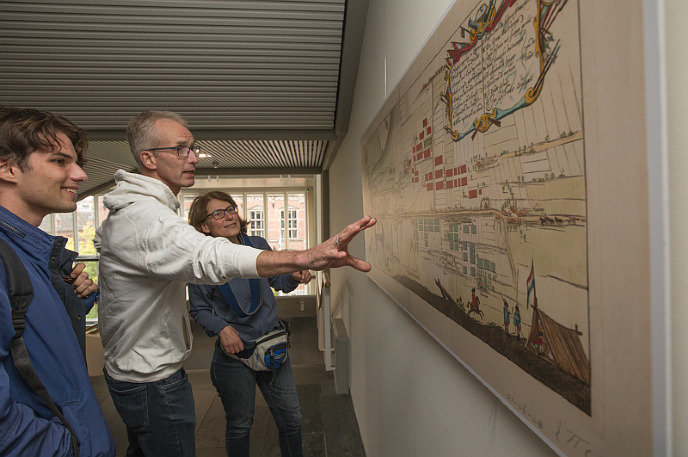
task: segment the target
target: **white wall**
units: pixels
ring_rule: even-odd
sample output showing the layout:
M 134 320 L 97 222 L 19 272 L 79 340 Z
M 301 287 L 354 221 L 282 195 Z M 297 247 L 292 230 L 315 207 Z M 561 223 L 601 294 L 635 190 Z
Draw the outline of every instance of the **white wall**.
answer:
M 688 16 L 688 2 L 681 0 L 667 0 L 666 7 L 667 87 L 669 164 L 670 214 L 671 221 L 670 228 L 672 325 L 673 410 L 674 456 L 688 456 L 688 386 L 688 302 L 688 192 L 686 188 L 688 179 L 688 54 L 686 48 L 688 41 L 688 28 L 685 23 Z
M 371 457 L 392 457 L 495 456 L 499 455 L 541 457 L 556 455 L 527 427 L 445 350 L 363 274 L 349 269 L 332 270 L 332 303 L 343 307 L 351 342 L 351 393 L 367 455 Z M 330 171 L 331 229 L 335 231 L 363 215 L 360 140 L 367 127 L 453 1 L 447 0 L 370 0 L 367 22 L 349 132 Z M 352 243 L 351 253 L 364 257 L 364 242 L 358 238 Z
M 351 349 L 351 392 L 367 455 L 373 457 L 515 456 L 548 457 L 557 455 L 376 286 L 364 274 L 348 269 L 332 270 L 332 301 L 340 306 L 350 333 Z M 370 0 L 368 16 L 349 132 L 330 171 L 331 227 L 334 231 L 363 215 L 360 139 L 385 100 L 453 1 L 449 0 Z M 688 456 L 688 383 L 688 357 L 685 352 L 688 347 L 688 279 L 688 193 L 685 188 L 688 177 L 688 112 L 688 58 L 685 46 L 688 41 L 688 1 L 668 0 L 666 7 L 666 25 L 670 179 L 672 340 L 674 456 Z M 351 244 L 351 253 L 364 257 L 364 244 L 361 236 Z

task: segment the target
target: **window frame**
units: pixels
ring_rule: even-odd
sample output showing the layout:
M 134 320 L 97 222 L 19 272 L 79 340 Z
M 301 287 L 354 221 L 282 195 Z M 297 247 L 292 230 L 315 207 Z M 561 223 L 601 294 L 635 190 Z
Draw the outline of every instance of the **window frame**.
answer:
M 284 203 L 283 213 L 287 216 L 286 225 L 282 217 L 281 233 L 286 233 L 285 244 L 281 249 L 290 249 L 290 241 L 299 243 L 295 249 L 306 249 L 311 247 L 311 226 L 313 222 L 309 218 L 311 210 L 310 205 L 315 204 L 311 199 L 312 188 L 308 187 L 296 187 L 276 189 L 269 188 L 243 189 L 217 187 L 212 189 L 222 190 L 233 196 L 238 202 L 241 198 L 240 212 L 244 220 L 250 220 L 245 216 L 249 213 L 247 195 L 262 195 L 262 204 L 260 208 L 264 217 L 258 221 L 262 222 L 263 238 L 271 222 L 265 210 L 268 194 L 282 194 Z M 85 241 L 80 239 L 83 226 L 79 225 L 79 214 L 88 211 L 92 211 L 92 217 L 86 218 L 93 221 L 93 228 L 97 229 L 107 216 L 107 210 L 100 210 L 103 203 L 103 196 L 113 189 L 87 196 L 78 201 L 77 210 L 68 215 L 62 213 L 60 217 L 72 217 L 71 236 L 65 236 L 69 240 L 69 247 L 80 253 L 76 261 L 88 263 L 96 262 L 96 268 L 100 256 L 98 252 L 91 254 L 83 254 L 79 248 L 81 242 Z M 206 188 L 189 188 L 182 191 L 178 196 L 180 203 L 180 215 L 185 218 L 189 215 L 184 203 L 187 199 L 211 190 Z M 43 220 L 39 228 L 49 234 L 56 235 L 58 230 L 55 223 L 56 214 L 49 214 Z M 301 286 L 292 295 L 311 295 L 311 283 L 305 287 Z M 296 199 L 302 201 L 303 212 L 302 216 L 303 227 L 299 227 L 299 220 L 300 207 L 295 207 L 291 202 Z M 83 203 L 88 201 L 90 208 L 86 210 L 79 208 Z M 290 220 L 295 220 L 295 227 L 290 227 Z M 303 230 L 303 236 L 299 237 L 299 230 Z M 290 218 L 295 213 L 295 219 Z

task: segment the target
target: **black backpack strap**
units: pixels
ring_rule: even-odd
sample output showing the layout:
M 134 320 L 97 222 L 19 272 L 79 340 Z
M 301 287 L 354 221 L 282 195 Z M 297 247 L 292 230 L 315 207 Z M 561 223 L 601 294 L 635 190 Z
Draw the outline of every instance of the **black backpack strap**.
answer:
M 25 328 L 25 315 L 33 297 L 33 287 L 25 267 L 14 251 L 4 240 L 0 237 L 0 258 L 4 264 L 7 278 L 8 294 L 12 309 L 12 319 L 15 330 L 15 334 L 11 343 L 11 351 L 15 367 L 31 388 L 60 420 L 70 432 L 75 456 L 79 457 L 79 442 L 75 432 L 70 424 L 52 400 L 47 390 L 32 366 L 29 355 L 23 340 L 23 332 Z

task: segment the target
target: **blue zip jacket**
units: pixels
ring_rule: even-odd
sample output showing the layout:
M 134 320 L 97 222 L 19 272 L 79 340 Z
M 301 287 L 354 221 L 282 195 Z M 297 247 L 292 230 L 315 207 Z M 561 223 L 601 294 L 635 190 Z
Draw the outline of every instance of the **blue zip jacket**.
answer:
M 215 285 L 203 285 L 189 284 L 188 288 L 191 316 L 205 331 L 210 336 L 216 336 L 229 323 L 238 333 L 240 338 L 246 342 L 254 341 L 279 325 L 277 303 L 271 288 L 287 293 L 293 291 L 300 283 L 292 278 L 292 273 L 278 276 L 260 279 L 262 304 L 254 314 L 244 317 L 236 316 L 227 303 L 219 287 Z M 234 278 L 229 283 L 238 302 L 244 310 L 248 310 L 251 306 L 249 279 Z M 271 250 L 270 246 L 264 238 L 250 235 L 249 240 L 254 249 Z M 240 243 L 245 244 L 244 239 L 248 235 L 240 235 Z
M 26 314 L 26 326 L 23 336 L 33 367 L 55 403 L 74 429 L 80 441 L 80 457 L 115 456 L 114 442 L 90 382 L 80 345 L 65 307 L 72 308 L 83 301 L 77 299 L 73 287 L 62 280 L 58 272 L 60 267 L 69 264 L 73 258 L 73 252 L 64 249 L 65 238 L 51 236 L 24 221 L 0 206 L 0 235 L 15 251 L 26 268 L 32 283 L 34 295 Z M 0 264 L 0 456 L 72 456 L 71 436 L 68 430 L 28 386 L 15 368 L 10 351 L 10 343 L 14 333 L 4 265 Z M 61 297 L 67 300 L 66 306 Z

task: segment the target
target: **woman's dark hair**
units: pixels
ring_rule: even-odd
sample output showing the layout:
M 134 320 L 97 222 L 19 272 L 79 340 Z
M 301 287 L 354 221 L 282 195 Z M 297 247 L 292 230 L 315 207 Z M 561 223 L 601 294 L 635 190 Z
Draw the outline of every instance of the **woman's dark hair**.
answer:
M 193 226 L 199 232 L 204 233 L 201 226 L 208 214 L 207 204 L 213 199 L 227 202 L 232 205 L 236 205 L 236 203 L 230 195 L 222 191 L 211 191 L 209 192 L 195 197 L 192 203 L 189 211 L 188 220 L 189 224 Z M 248 221 L 243 220 L 239 214 L 237 213 L 240 223 L 240 233 L 246 234 L 247 232 Z

